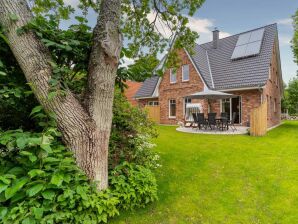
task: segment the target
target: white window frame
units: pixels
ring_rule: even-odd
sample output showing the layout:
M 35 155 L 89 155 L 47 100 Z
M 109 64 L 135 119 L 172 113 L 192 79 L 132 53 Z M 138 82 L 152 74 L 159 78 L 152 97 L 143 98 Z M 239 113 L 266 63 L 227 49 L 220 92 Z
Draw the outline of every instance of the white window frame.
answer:
M 175 72 L 175 81 L 174 82 L 172 81 L 173 71 L 176 69 L 171 68 L 170 71 L 170 83 L 172 84 L 177 83 L 177 69 Z
M 159 102 L 157 101 L 148 101 L 147 104 L 149 106 L 158 106 L 159 104 Z
M 192 99 L 190 98 L 184 98 L 183 103 L 183 116 L 187 115 L 186 114 L 186 105 L 187 103 L 191 103 Z M 186 102 L 186 101 L 190 101 L 191 102 Z
M 169 118 L 176 118 L 177 110 L 177 103 L 176 99 L 169 99 Z M 175 105 L 176 111 L 175 112 L 175 116 L 171 116 L 171 101 L 175 101 Z
M 186 65 L 182 65 L 182 82 L 184 82 L 189 81 L 190 77 L 190 68 L 189 64 L 184 64 Z M 184 67 L 187 66 L 188 68 L 188 79 L 184 79 Z

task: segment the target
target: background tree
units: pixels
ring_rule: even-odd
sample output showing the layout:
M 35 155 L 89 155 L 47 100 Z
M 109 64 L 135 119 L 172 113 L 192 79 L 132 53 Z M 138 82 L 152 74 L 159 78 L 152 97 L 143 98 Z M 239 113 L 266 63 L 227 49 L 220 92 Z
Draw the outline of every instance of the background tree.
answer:
M 77 163 L 86 173 L 91 180 L 99 181 L 98 188 L 105 189 L 108 185 L 108 149 L 112 120 L 112 111 L 115 80 L 120 57 L 124 56 L 132 58 L 151 54 L 156 55 L 168 48 L 170 54 L 174 54 L 176 49 L 181 47 L 190 48 L 198 36 L 187 27 L 188 16 L 192 16 L 201 5 L 203 0 L 188 1 L 126 0 L 104 0 L 96 2 L 81 0 L 79 7 L 85 16 L 90 8 L 98 13 L 98 19 L 92 35 L 82 36 L 78 35 L 70 39 L 67 35 L 88 27 L 86 25 L 86 17 L 76 17 L 82 27 L 78 28 L 75 24 L 63 33 L 59 27 L 61 19 L 67 19 L 75 10 L 60 0 L 31 1 L 21 0 L 17 1 L 11 0 L 1 0 L 0 5 L 0 23 L 3 29 L 2 37 L 6 40 L 36 98 L 48 114 L 54 114 L 65 144 L 74 151 Z M 84 71 L 87 75 L 87 82 L 78 82 L 83 84 L 81 93 L 72 91 L 73 79 L 79 77 Z M 69 60 L 57 56 L 62 51 L 67 51 L 74 56 Z M 49 28 L 40 32 L 39 22 L 47 23 Z M 53 30 L 64 35 L 62 39 L 55 35 L 56 39 L 51 39 Z M 72 45 L 82 45 L 79 52 L 72 52 Z M 84 38 L 91 38 L 92 46 L 85 45 Z M 125 39 L 126 49 L 122 55 L 120 54 L 123 43 Z M 160 29 L 166 30 L 166 35 Z
M 298 10 L 297 8 L 295 15 L 293 17 L 294 34 L 292 41 L 292 48 L 294 55 L 295 59 L 294 60 L 298 65 Z

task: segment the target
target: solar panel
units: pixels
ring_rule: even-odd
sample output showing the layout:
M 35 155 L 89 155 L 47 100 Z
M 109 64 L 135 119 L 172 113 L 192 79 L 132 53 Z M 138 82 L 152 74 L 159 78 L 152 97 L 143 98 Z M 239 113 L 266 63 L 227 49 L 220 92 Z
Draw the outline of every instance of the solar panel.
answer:
M 254 42 L 247 44 L 246 53 L 245 51 L 245 56 L 249 56 L 256 55 L 260 53 L 261 43 L 261 41 L 256 41 L 258 42 Z
M 262 41 L 264 34 L 264 28 L 246 33 L 239 35 L 234 51 L 231 57 L 232 61 L 234 59 L 242 58 L 259 54 L 260 52 Z
M 238 46 L 246 44 L 249 42 L 251 34 L 251 32 L 247 33 L 246 33 L 239 36 L 236 46 Z
M 264 29 L 261 29 L 251 32 L 251 36 L 249 42 L 252 43 L 250 42 L 261 41 L 263 39 L 264 31 Z
M 246 50 L 247 45 L 239 45 L 241 46 L 236 46 L 235 48 L 232 56 L 231 59 L 235 59 L 239 58 L 244 57 Z

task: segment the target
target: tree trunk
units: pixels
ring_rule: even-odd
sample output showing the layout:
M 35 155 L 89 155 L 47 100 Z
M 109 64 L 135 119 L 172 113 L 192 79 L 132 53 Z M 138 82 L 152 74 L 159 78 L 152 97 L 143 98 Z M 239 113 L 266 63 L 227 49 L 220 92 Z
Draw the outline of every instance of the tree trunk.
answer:
M 100 11 L 96 26 L 94 29 L 92 50 L 90 55 L 87 93 L 85 99 L 87 109 L 90 115 L 95 122 L 100 133 L 101 137 L 100 147 L 102 148 L 102 156 L 105 157 L 102 161 L 101 165 L 102 165 L 101 169 L 105 169 L 107 172 L 101 172 L 100 180 L 107 180 L 103 183 L 106 187 L 108 184 L 108 150 L 113 110 L 114 86 L 122 45 L 122 38 L 120 34 L 120 22 L 121 0 L 103 0 L 101 3 Z
M 27 32 L 21 35 L 17 35 L 17 29 L 27 24 L 33 17 L 31 12 L 25 0 L 0 0 L 0 23 L 5 29 L 5 34 L 9 42 L 10 47 L 25 75 L 36 97 L 47 112 L 54 112 L 56 116 L 58 127 L 62 134 L 65 144 L 74 151 L 77 163 L 86 173 L 89 178 L 96 181 L 99 181 L 98 188 L 103 189 L 107 188 L 108 184 L 107 164 L 108 160 L 108 145 L 111 125 L 113 96 L 113 89 L 118 57 L 111 64 L 111 55 L 106 56 L 108 51 L 104 51 L 100 50 L 105 42 L 103 38 L 98 42 L 94 37 L 93 55 L 91 55 L 90 70 L 92 75 L 89 79 L 89 86 L 87 105 L 87 109 L 80 103 L 69 90 L 65 96 L 57 96 L 49 101 L 48 96 L 50 89 L 49 81 L 52 75 L 52 69 L 49 63 L 52 59 L 49 51 L 42 43 L 33 32 Z M 11 15 L 15 15 L 19 18 L 17 21 L 10 19 Z M 101 7 L 106 7 L 108 3 L 104 0 Z M 95 32 L 95 36 L 100 35 Z M 96 58 L 99 53 L 100 57 Z M 105 62 L 100 60 L 106 59 Z M 112 1 L 115 3 L 119 1 Z

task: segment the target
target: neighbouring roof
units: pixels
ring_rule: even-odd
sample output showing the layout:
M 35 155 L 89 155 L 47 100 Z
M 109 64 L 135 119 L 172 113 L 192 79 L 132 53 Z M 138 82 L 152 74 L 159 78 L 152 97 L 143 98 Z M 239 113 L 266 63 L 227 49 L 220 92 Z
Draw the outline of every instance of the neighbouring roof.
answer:
M 222 90 L 253 87 L 260 87 L 265 85 L 268 78 L 268 74 L 275 40 L 278 38 L 277 24 L 273 24 L 227 37 L 218 40 L 218 47 L 213 49 L 213 41 L 201 45 L 195 44 L 194 54 L 190 55 L 193 62 L 203 79 L 203 80 L 209 89 L 218 90 Z M 261 46 L 260 53 L 254 56 L 233 60 L 231 58 L 239 36 L 249 32 L 256 31 L 256 30 L 264 29 L 264 35 Z M 159 82 L 159 76 L 153 76 L 145 81 L 135 96 L 136 98 L 151 97 Z
M 160 77 L 155 75 L 149 78 L 144 81 L 142 86 L 141 87 L 137 92 L 135 96 L 135 98 L 142 98 L 151 97 L 153 94 L 158 83 Z
M 137 101 L 134 98 L 135 95 L 142 85 L 142 83 L 141 82 L 137 82 L 128 80 L 128 81 L 125 82 L 125 83 L 127 86 L 128 87 L 124 89 L 124 94 L 128 100 L 132 105 L 137 105 Z

